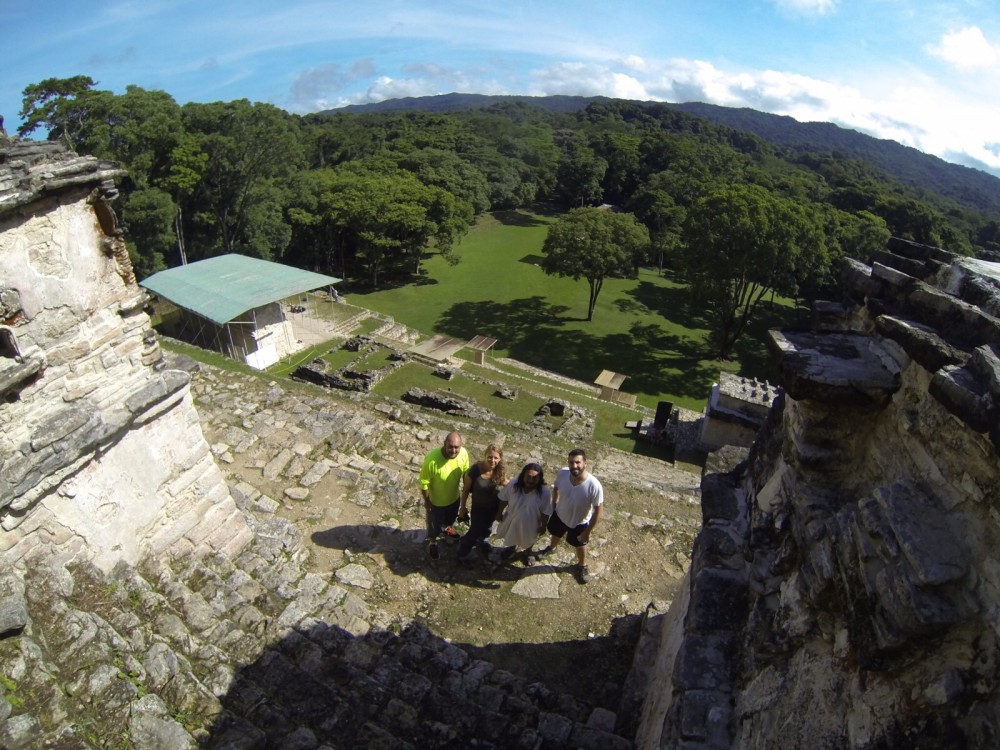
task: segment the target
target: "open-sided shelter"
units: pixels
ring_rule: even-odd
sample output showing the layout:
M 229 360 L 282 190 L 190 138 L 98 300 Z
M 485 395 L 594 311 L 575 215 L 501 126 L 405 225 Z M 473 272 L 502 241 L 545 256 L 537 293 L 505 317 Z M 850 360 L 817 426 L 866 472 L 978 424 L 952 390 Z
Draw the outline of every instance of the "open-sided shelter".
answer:
M 258 369 L 264 369 L 300 348 L 280 300 L 338 283 L 341 279 L 239 254 L 227 254 L 206 259 L 156 273 L 141 282 L 141 286 L 179 308 L 180 316 L 175 335 L 205 348 L 211 348 Z

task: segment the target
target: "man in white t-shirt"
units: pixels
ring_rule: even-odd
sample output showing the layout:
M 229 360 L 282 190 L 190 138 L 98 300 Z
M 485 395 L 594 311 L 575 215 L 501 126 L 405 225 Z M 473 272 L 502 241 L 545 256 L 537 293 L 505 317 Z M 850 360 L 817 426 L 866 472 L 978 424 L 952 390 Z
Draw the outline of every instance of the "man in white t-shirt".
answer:
M 582 585 L 590 581 L 590 575 L 586 562 L 586 547 L 591 533 L 601 517 L 604 499 L 602 483 L 587 470 L 586 454 L 584 450 L 577 448 L 568 453 L 568 468 L 560 469 L 554 481 L 552 494 L 554 509 L 547 526 L 551 536 L 550 545 L 539 554 L 548 554 L 566 537 L 568 543 L 575 548 L 578 563 L 575 569 L 577 579 Z

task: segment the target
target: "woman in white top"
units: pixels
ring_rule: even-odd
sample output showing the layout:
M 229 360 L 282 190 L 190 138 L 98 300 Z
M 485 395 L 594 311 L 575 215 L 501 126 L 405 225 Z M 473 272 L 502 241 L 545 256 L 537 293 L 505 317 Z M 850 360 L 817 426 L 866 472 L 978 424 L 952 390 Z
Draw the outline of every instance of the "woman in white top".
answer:
M 519 547 L 525 550 L 524 565 L 533 565 L 533 559 L 530 555 L 530 550 L 541 533 L 545 530 L 548 520 L 552 513 L 552 503 L 550 489 L 545 483 L 542 467 L 536 463 L 529 463 L 523 467 L 518 477 L 507 483 L 499 493 L 500 507 L 499 516 L 501 521 L 496 534 L 503 538 L 505 546 L 501 553 L 501 559 L 508 559 L 514 555 Z

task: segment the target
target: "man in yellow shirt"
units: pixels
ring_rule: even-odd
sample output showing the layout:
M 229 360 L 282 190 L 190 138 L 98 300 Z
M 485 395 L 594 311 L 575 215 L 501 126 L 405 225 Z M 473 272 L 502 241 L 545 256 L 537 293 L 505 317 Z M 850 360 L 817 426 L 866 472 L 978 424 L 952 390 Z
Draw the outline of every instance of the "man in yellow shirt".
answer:
M 427 537 L 429 544 L 428 552 L 432 559 L 438 559 L 439 553 L 437 538 L 443 531 L 458 536 L 452 527 L 458 515 L 460 491 L 463 477 L 470 465 L 468 452 L 462 445 L 462 437 L 456 432 L 451 432 L 446 436 L 443 446 L 430 451 L 424 459 L 419 476 L 419 483 L 427 520 Z

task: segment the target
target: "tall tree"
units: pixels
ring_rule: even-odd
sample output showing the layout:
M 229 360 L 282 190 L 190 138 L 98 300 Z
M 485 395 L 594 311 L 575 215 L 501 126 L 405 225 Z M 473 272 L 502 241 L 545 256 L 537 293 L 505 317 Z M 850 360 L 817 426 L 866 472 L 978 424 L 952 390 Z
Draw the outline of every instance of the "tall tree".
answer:
M 688 213 L 684 228 L 681 260 L 693 293 L 706 304 L 714 325 L 714 335 L 717 357 L 727 358 L 752 316 L 759 302 L 770 290 L 790 295 L 797 292 L 798 273 L 804 273 L 804 268 L 817 268 L 816 253 L 825 253 L 824 238 L 815 217 L 793 202 L 773 196 L 763 188 L 753 185 L 737 185 L 715 191 L 698 201 Z
M 75 135 L 85 116 L 85 112 L 75 105 L 77 99 L 83 96 L 95 86 L 95 82 L 88 76 L 79 75 L 68 78 L 48 78 L 36 84 L 28 85 L 22 92 L 22 107 L 19 114 L 23 121 L 17 132 L 19 136 L 25 137 L 44 127 L 48 132 L 48 140 L 62 140 L 71 151 L 76 149 Z
M 637 262 L 646 252 L 650 242 L 648 230 L 631 214 L 596 208 L 578 208 L 571 211 L 551 226 L 543 246 L 544 258 L 540 266 L 548 274 L 578 279 L 586 278 L 590 289 L 587 320 L 592 320 L 596 303 L 606 276 L 631 274 Z
M 186 131 L 197 139 L 199 149 L 208 156 L 205 167 L 192 200 L 200 207 L 193 226 L 199 230 L 204 255 L 241 251 L 267 258 L 281 255 L 285 246 L 273 246 L 268 243 L 282 237 L 290 237 L 290 233 L 275 231 L 272 200 L 281 195 L 277 182 L 286 181 L 303 165 L 302 148 L 298 133 L 290 116 L 272 105 L 240 100 L 226 103 L 188 104 L 182 108 Z M 259 234 L 265 228 L 267 237 Z
M 382 275 L 389 269 L 407 267 L 418 274 L 423 256 L 432 242 L 447 257 L 455 239 L 467 230 L 473 215 L 471 205 L 456 198 L 446 190 L 422 184 L 412 173 L 400 170 L 387 172 L 367 169 L 360 165 L 346 165 L 335 170 L 317 170 L 304 181 L 289 214 L 297 233 L 321 245 L 314 249 L 314 257 L 328 256 L 320 265 L 333 266 L 335 261 L 331 254 L 338 252 L 359 262 L 373 287 L 377 286 Z
M 196 138 L 184 132 L 171 154 L 169 172 L 159 180 L 159 184 L 171 193 L 175 203 L 175 210 L 173 218 L 174 235 L 179 256 L 182 265 L 187 263 L 186 240 L 184 230 L 184 208 L 200 182 L 207 166 L 209 156 L 201 150 Z
M 684 208 L 677 205 L 672 195 L 658 184 L 658 178 L 665 173 L 658 173 L 643 185 L 631 199 L 629 207 L 650 231 L 652 253 L 661 274 L 666 260 L 674 255 L 680 243 L 680 234 L 685 215 Z
M 598 156 L 587 145 L 571 142 L 565 155 L 561 158 L 556 174 L 557 183 L 556 191 L 566 206 L 584 207 L 599 204 L 602 200 L 604 194 L 602 184 L 608 165 L 606 160 Z

